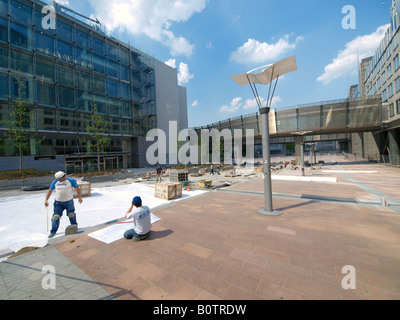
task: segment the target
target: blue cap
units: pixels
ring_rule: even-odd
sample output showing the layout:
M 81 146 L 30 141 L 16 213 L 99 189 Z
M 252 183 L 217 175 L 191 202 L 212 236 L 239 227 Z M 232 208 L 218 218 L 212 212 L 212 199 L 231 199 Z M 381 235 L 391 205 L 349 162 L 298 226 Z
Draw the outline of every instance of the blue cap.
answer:
M 132 205 L 139 206 L 143 203 L 142 202 L 141 198 L 137 196 L 138 197 L 134 197 L 132 203 L 134 204 Z

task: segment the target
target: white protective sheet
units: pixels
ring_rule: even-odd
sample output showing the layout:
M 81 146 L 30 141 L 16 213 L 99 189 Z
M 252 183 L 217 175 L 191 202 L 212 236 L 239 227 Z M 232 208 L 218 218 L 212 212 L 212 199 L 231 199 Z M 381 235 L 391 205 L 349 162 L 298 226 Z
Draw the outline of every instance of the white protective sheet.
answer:
M 89 234 L 87 235 L 99 241 L 103 242 L 107 244 L 110 244 L 114 242 L 123 238 L 123 236 L 124 232 L 129 230 L 133 228 L 133 222 L 131 222 L 125 221 L 127 222 L 118 223 L 109 227 L 99 230 Z M 152 224 L 153 224 L 161 219 L 155 216 L 156 215 L 151 214 L 151 220 Z

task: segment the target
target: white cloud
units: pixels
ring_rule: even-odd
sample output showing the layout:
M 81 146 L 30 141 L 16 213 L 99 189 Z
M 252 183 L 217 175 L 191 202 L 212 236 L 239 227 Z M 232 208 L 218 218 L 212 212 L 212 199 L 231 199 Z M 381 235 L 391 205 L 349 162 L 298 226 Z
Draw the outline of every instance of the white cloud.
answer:
M 121 29 L 129 32 L 135 35 L 144 34 L 170 48 L 172 56 L 185 55 L 189 57 L 193 54 L 194 46 L 187 40 L 181 36 L 177 36 L 169 29 L 172 24 L 178 22 L 184 22 L 190 19 L 193 14 L 202 12 L 206 6 L 208 0 L 115 0 L 111 1 L 107 0 L 88 0 L 95 11 L 95 15 L 106 28 L 112 31 Z
M 276 43 L 272 44 L 265 42 L 262 43 L 254 39 L 250 39 L 240 47 L 236 49 L 236 51 L 232 53 L 230 57 L 230 61 L 243 64 L 254 64 L 270 62 L 281 56 L 289 51 L 295 49 L 298 42 L 304 38 L 299 36 L 292 42 L 290 42 L 290 35 L 286 35 L 280 39 Z
M 190 80 L 194 78 L 194 75 L 189 72 L 189 68 L 187 64 L 182 62 L 181 62 L 178 69 L 178 84 L 182 86 L 186 85 Z M 173 68 L 177 68 L 177 66 L 176 59 L 170 59 L 164 63 Z
M 229 113 L 233 113 L 239 110 L 243 109 L 243 111 L 245 111 L 249 112 L 249 110 L 253 109 L 258 110 L 258 105 L 255 99 L 247 99 L 243 103 L 243 98 L 239 97 L 235 97 L 229 105 L 224 105 L 218 110 L 222 113 L 224 112 Z M 272 99 L 271 107 L 276 107 L 277 104 L 283 100 L 278 96 L 277 96 Z M 260 98 L 262 106 L 265 106 L 266 102 L 264 98 Z
M 254 109 L 258 109 L 258 105 L 255 99 L 247 99 L 243 107 L 244 110 Z M 276 107 L 278 103 L 282 101 L 282 99 L 278 96 L 274 97 L 273 97 L 271 104 L 271 107 Z M 262 106 L 265 106 L 266 102 L 264 98 L 260 98 Z
M 61 5 L 69 7 L 70 5 L 69 0 L 55 0 L 55 2 Z
M 240 97 L 236 97 L 238 98 L 234 98 L 230 104 L 231 105 L 225 105 L 220 108 L 220 112 L 226 112 L 231 113 L 235 112 L 244 105 L 241 102 L 242 98 Z
M 171 67 L 174 68 L 176 68 L 176 59 L 172 59 L 172 58 L 170 59 L 164 63 Z
M 349 75 L 356 75 L 358 71 L 359 58 L 361 60 L 374 54 L 378 46 L 389 26 L 390 25 L 384 25 L 379 27 L 376 31 L 371 34 L 363 36 L 359 36 L 346 44 L 344 49 L 339 52 L 336 58 L 333 59 L 332 62 L 325 67 L 324 72 L 321 76 L 317 78 L 317 81 L 321 82 L 325 85 L 338 78 Z
M 191 106 L 193 107 L 197 107 L 199 104 L 198 100 L 195 100 L 192 104 Z
M 181 62 L 179 67 L 178 78 L 178 84 L 182 86 L 188 83 L 189 81 L 190 80 L 194 78 L 194 75 L 189 72 L 189 69 L 187 64 Z

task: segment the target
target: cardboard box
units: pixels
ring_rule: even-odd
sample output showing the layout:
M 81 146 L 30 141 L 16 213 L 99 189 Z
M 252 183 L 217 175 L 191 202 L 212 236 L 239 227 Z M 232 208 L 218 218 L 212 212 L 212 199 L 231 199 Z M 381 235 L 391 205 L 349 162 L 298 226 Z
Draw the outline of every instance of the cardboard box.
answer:
M 210 180 L 200 180 L 198 181 L 199 187 L 204 188 L 206 188 L 211 187 L 212 183 L 212 181 Z M 205 186 L 208 185 L 208 187 Z
M 85 197 L 90 197 L 91 195 L 91 184 L 90 182 L 82 181 L 77 181 L 80 189 L 81 190 L 81 194 L 82 198 Z M 74 188 L 73 193 L 74 198 L 78 198 L 78 196 L 76 191 Z
M 182 183 L 176 183 L 170 182 L 168 183 L 157 183 L 155 187 L 155 197 L 158 198 L 166 200 L 176 199 L 177 198 L 182 197 Z

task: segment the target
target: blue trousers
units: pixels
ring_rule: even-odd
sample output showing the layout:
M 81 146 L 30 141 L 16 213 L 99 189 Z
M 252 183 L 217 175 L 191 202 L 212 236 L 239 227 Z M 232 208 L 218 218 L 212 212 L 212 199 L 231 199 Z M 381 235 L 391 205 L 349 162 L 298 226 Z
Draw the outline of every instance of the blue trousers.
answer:
M 71 225 L 77 225 L 77 222 L 75 212 L 74 201 L 72 200 L 65 202 L 61 202 L 56 200 L 54 203 L 54 211 L 51 222 L 52 226 L 51 233 L 56 233 L 59 227 L 61 216 L 62 218 L 63 212 L 65 209 L 66 211 Z

